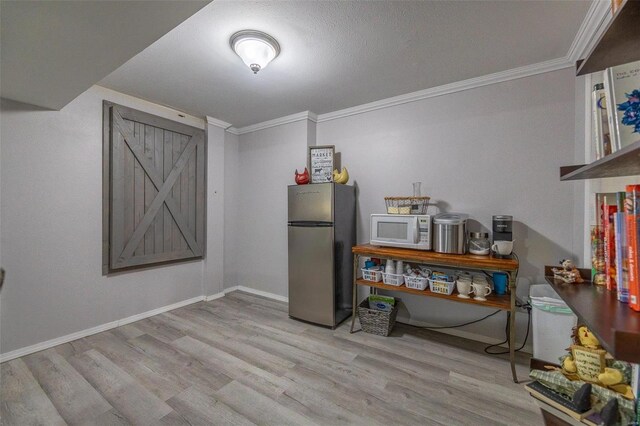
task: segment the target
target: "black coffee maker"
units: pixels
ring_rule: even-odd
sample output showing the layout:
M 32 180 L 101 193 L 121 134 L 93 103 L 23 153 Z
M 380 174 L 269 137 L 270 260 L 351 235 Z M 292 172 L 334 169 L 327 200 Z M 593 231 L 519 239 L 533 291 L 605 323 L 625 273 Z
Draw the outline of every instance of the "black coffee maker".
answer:
M 494 257 L 503 258 L 511 258 L 511 250 L 507 253 L 500 253 L 496 248 L 510 244 L 504 244 L 507 242 L 513 243 L 513 234 L 512 229 L 513 217 L 509 215 L 495 215 L 492 217 L 493 227 L 493 240 L 492 249 Z

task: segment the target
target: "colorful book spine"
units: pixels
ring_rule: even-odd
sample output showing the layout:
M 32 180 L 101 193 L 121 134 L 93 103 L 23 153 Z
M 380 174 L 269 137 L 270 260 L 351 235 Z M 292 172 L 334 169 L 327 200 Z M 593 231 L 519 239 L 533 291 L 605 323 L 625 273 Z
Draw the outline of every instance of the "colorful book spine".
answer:
M 632 309 L 640 312 L 640 254 L 639 250 L 640 236 L 640 185 L 626 185 L 626 192 L 625 208 L 627 225 L 626 229 L 627 233 L 627 246 L 629 269 L 628 278 L 629 276 L 629 304 Z
M 629 289 L 628 284 L 628 259 L 626 241 L 626 213 L 618 211 L 614 217 L 615 254 L 616 266 L 616 275 L 618 287 L 617 297 L 620 302 L 628 303 Z
M 598 83 L 593 86 L 592 99 L 592 110 L 593 134 L 596 159 L 599 159 L 607 155 L 611 154 L 611 146 L 610 135 L 606 105 L 605 91 L 603 83 Z
M 605 260 L 606 288 L 611 291 L 617 288 L 616 282 L 615 243 L 615 239 L 613 219 L 615 214 L 617 211 L 617 206 L 605 204 L 604 209 L 604 240 Z M 607 202 L 611 202 L 608 199 Z

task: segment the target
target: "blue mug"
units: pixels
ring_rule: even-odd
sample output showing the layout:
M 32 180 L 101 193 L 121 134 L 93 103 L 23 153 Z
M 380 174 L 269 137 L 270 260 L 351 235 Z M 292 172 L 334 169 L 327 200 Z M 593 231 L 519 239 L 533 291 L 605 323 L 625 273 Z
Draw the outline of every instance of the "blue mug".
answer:
M 494 292 L 498 295 L 502 295 L 506 294 L 508 283 L 508 275 L 505 273 L 494 273 L 492 278 L 494 286 Z

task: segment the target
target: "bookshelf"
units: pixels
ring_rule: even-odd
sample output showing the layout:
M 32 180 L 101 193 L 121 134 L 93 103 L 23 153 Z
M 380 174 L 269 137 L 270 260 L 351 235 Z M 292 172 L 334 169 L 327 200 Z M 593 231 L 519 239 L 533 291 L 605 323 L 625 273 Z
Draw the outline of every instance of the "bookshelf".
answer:
M 606 68 L 640 60 L 640 7 L 640 0 L 626 0 L 621 5 L 594 46 L 585 58 L 576 63 L 576 72 L 578 76 L 601 71 Z M 592 163 L 588 164 L 565 166 L 560 168 L 560 179 L 563 181 L 615 177 L 640 175 L 640 140 L 620 150 Z
M 578 284 L 567 284 L 552 277 L 551 267 L 547 266 L 545 270 L 546 280 L 578 317 L 579 323 L 584 324 L 597 336 L 601 344 L 614 358 L 636 363 L 640 363 L 640 313 L 635 312 L 626 305 L 617 300 L 617 293 L 613 291 L 608 291 L 603 287 L 594 285 L 589 282 Z M 588 270 L 581 270 L 585 276 Z
M 563 181 L 602 178 L 624 176 L 631 176 L 640 174 L 640 139 L 632 144 L 625 147 L 592 163 L 584 165 L 566 166 L 560 168 L 560 180 Z
M 564 284 L 550 277 L 550 267 L 547 267 L 545 273 L 547 281 L 578 317 L 580 322 L 586 324 L 599 339 L 603 347 L 616 358 L 636 363 L 640 363 L 640 313 L 632 310 L 625 304 L 618 302 L 615 292 L 611 292 L 589 283 L 577 284 Z M 610 67 L 640 60 L 640 0 L 625 0 L 617 11 L 595 45 L 583 60 L 576 62 L 576 76 L 593 73 Z M 580 180 L 640 175 L 640 140 L 593 163 L 560 167 L 560 181 Z M 542 412 L 545 425 L 567 425 L 582 424 L 573 419 L 544 402 L 536 400 Z M 532 364 L 531 368 L 541 368 Z
M 578 76 L 604 70 L 606 68 L 640 60 L 640 24 L 640 2 L 636 0 L 626 0 L 612 18 L 609 24 L 595 45 L 584 60 L 578 61 L 576 67 L 576 72 Z

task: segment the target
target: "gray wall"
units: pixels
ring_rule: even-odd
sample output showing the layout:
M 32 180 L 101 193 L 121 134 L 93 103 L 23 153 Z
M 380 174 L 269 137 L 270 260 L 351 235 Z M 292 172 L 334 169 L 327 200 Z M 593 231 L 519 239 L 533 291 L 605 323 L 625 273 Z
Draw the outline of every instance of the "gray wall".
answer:
M 237 136 L 208 124 L 208 230 L 207 260 L 119 274 L 108 278 L 101 275 L 101 101 L 106 99 L 181 121 L 174 111 L 95 86 L 59 112 L 39 110 L 17 103 L 2 101 L 2 157 L 0 161 L 0 247 L 8 278 L 0 299 L 0 352 L 4 353 L 198 296 L 215 294 L 225 287 L 241 285 L 286 297 L 287 291 L 286 186 L 293 183 L 293 170 L 305 168 L 307 144 L 334 144 L 359 190 L 359 242 L 367 242 L 369 213 L 384 211 L 384 195 L 411 194 L 411 181 L 423 181 L 423 192 L 433 197 L 436 208 L 470 213 L 476 227 L 489 227 L 492 213 L 513 214 L 516 221 L 516 248 L 522 263 L 519 294 L 525 296 L 529 282 L 541 282 L 543 266 L 568 256 L 580 258 L 584 238 L 575 235 L 583 228 L 584 188 L 578 184 L 558 181 L 558 167 L 579 159 L 584 139 L 576 133 L 577 105 L 584 99 L 574 91 L 576 81 L 571 68 L 315 124 L 304 120 Z M 411 320 L 440 324 L 460 323 L 487 314 L 486 309 L 404 296 Z M 463 335 L 483 339 L 502 339 L 503 320 L 496 318 L 461 330 Z M 202 120 L 188 116 L 182 120 L 204 127 Z M 522 339 L 524 316 L 520 315 L 520 335 Z
M 303 170 L 306 163 L 308 120 L 295 122 L 251 133 L 240 135 L 238 147 L 238 172 L 237 211 L 238 221 L 235 234 L 237 238 L 237 279 L 239 284 L 252 288 L 280 295 L 287 295 L 288 276 L 287 253 L 287 185 L 294 184 L 294 169 Z
M 471 215 L 473 228 L 490 229 L 492 214 L 512 214 L 515 221 L 516 250 L 520 257 L 521 265 L 518 294 L 526 298 L 529 283 L 543 282 L 543 265 L 557 263 L 560 258 L 581 256 L 581 242 L 574 242 L 574 185 L 559 181 L 559 167 L 573 162 L 575 122 L 575 77 L 571 68 L 350 116 L 317 124 L 316 144 L 334 144 L 355 183 L 359 189 L 358 216 L 358 241 L 363 243 L 369 240 L 368 220 L 371 213 L 384 211 L 384 195 L 411 195 L 413 181 L 422 181 L 423 193 L 432 197 L 431 214 L 439 210 L 464 212 Z M 238 268 L 238 281 L 253 288 L 287 296 L 287 282 L 285 186 L 292 182 L 293 170 L 304 166 L 306 159 L 306 141 L 312 142 L 301 124 L 294 123 L 239 136 L 239 169 L 250 178 L 241 178 L 240 210 L 242 225 L 238 233 L 238 248 L 249 251 L 245 260 L 251 268 Z M 421 298 L 403 296 L 407 309 L 404 314 L 413 320 L 435 324 L 456 324 L 487 315 L 487 309 Z M 504 313 L 484 322 L 466 327 L 458 334 L 489 340 L 503 339 Z M 526 326 L 525 315 L 519 315 L 519 335 L 522 340 Z
M 101 193 L 102 147 L 102 99 L 108 100 L 201 127 L 204 121 L 193 117 L 180 118 L 174 111 L 99 87 L 93 87 L 60 111 L 38 110 L 31 106 L 3 100 L 1 109 L 2 155 L 0 162 L 2 203 L 1 207 L 0 244 L 3 252 L 2 265 L 7 271 L 7 279 L 1 295 L 0 352 L 4 353 L 199 296 L 203 295 L 203 270 L 211 272 L 213 265 L 205 268 L 201 260 L 104 277 L 101 273 L 102 209 Z M 219 241 L 209 238 L 209 252 L 215 251 L 211 244 L 222 246 L 222 237 Z M 224 137 L 222 133 L 208 143 L 215 145 Z
M 224 172 L 224 189 L 225 193 L 224 216 L 224 288 L 228 288 L 239 285 L 237 269 L 245 263 L 239 258 L 238 251 L 238 243 L 237 228 L 240 221 L 241 212 L 239 211 L 240 177 L 246 173 L 239 169 L 239 136 L 225 131 L 224 161 L 225 165 Z

